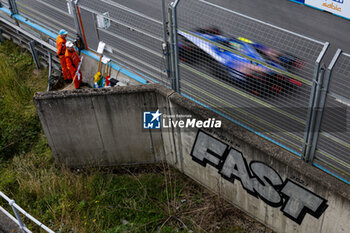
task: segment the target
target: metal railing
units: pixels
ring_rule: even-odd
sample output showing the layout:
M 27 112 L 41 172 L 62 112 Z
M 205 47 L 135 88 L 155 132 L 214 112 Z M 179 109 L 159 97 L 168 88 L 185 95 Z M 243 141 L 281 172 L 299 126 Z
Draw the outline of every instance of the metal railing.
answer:
M 166 14 L 164 14 L 165 10 L 160 3 L 158 7 L 159 12 L 164 11 L 162 15 L 158 20 L 148 16 L 143 13 L 109 0 L 97 1 L 82 0 L 78 3 L 81 10 L 81 16 L 84 24 L 91 25 L 89 30 L 85 30 L 87 41 L 91 50 L 96 50 L 99 41 L 105 42 L 108 48 L 105 54 L 108 56 L 127 64 L 136 70 L 144 73 L 153 80 L 168 86 L 170 85 L 167 75 L 168 72 L 165 48 L 166 47 L 165 40 L 167 36 L 164 30 L 166 22 Z M 98 22 L 98 17 L 110 22 L 109 27 L 101 27 Z
M 2 212 L 14 222 L 19 226 L 20 230 L 24 233 L 30 233 L 33 232 L 29 230 L 24 223 L 21 217 L 21 214 L 32 221 L 42 229 L 50 233 L 54 233 L 54 231 L 53 231 L 32 216 L 15 203 L 15 201 L 6 196 L 3 192 L 0 191 L 0 196 L 6 200 L 8 202 L 12 209 L 15 215 L 15 217 L 13 217 L 10 213 L 0 206 L 0 211 Z
M 19 14 L 27 17 L 55 32 L 62 27 L 81 35 L 91 50 L 96 50 L 99 41 L 105 42 L 108 48 L 105 55 L 119 61 L 148 76 L 151 81 L 158 82 L 170 87 L 187 97 L 202 104 L 233 121 L 290 151 L 301 158 L 349 183 L 350 166 L 348 157 L 344 155 L 350 149 L 350 139 L 346 131 L 342 131 L 347 121 L 336 116 L 345 114 L 341 107 L 348 106 L 350 97 L 344 89 L 350 68 L 347 64 L 349 58 L 348 54 L 338 52 L 327 70 L 321 63 L 330 43 L 316 40 L 216 5 L 205 0 L 187 1 L 175 1 L 167 6 L 165 0 L 155 6 L 157 14 L 148 13 L 144 7 L 133 6 L 128 3 L 120 4 L 110 0 L 97 1 L 91 0 L 69 1 L 80 13 L 69 14 L 67 1 L 44 0 L 17 0 Z M 25 27 L 25 23 L 19 21 L 19 27 Z M 336 122 L 345 122 L 342 126 Z M 101 27 L 101 21 L 106 23 Z
M 312 134 L 312 141 L 310 141 L 309 151 L 306 155 L 308 161 L 313 163 L 317 166 L 323 168 L 332 174 L 343 180 L 350 180 L 350 135 L 348 131 L 350 124 L 347 114 L 350 107 L 350 83 L 349 79 L 350 75 L 350 55 L 338 49 L 325 73 L 324 81 L 319 83 L 319 96 L 313 109 L 313 114 L 315 115 L 314 126 L 311 130 Z
M 312 92 L 312 84 L 317 80 L 320 61 L 328 47 L 328 43 L 315 40 L 255 19 L 202 0 L 198 1 L 181 1 L 178 7 L 178 20 L 180 41 L 180 80 L 181 92 L 201 102 L 227 117 L 232 118 L 245 125 L 253 131 L 262 134 L 300 156 L 305 145 L 304 134 L 309 117 L 308 108 Z

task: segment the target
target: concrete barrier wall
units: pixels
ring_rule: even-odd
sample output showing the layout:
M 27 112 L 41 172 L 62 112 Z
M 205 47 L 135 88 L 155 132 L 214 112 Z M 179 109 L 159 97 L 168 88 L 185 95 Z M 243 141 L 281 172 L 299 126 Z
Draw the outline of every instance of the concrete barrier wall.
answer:
M 35 96 L 35 102 L 37 110 L 54 157 L 60 162 L 70 167 L 93 166 L 99 165 L 104 166 L 111 166 L 121 164 L 153 163 L 160 160 L 163 153 L 163 145 L 159 134 L 152 135 L 150 132 L 142 132 L 142 109 L 150 107 L 157 106 L 157 97 L 156 93 L 146 89 L 140 92 L 131 91 L 124 88 L 117 92 L 111 92 L 109 88 L 102 89 L 85 89 L 88 91 L 82 92 L 77 90 L 73 91 L 50 92 Z
M 34 99 L 48 142 L 57 161 L 71 167 L 103 165 L 108 166 L 165 161 L 209 189 L 217 193 L 230 202 L 277 232 L 350 232 L 350 187 L 338 180 L 302 161 L 289 152 L 201 106 L 162 86 L 152 85 L 124 87 L 94 90 L 79 90 L 63 92 L 37 93 Z M 219 129 L 201 129 L 195 128 L 187 129 L 178 127 L 155 129 L 143 129 L 143 115 L 145 111 L 158 111 L 162 114 L 162 120 L 175 122 L 183 116 L 205 120 L 214 118 L 222 123 Z

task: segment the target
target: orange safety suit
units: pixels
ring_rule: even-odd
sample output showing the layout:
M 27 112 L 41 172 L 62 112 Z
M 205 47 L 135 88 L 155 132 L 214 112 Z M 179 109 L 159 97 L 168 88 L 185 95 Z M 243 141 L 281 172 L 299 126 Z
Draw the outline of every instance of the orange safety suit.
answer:
M 75 77 L 80 62 L 81 61 L 78 55 L 73 48 L 72 52 L 71 52 L 67 49 L 65 53 L 66 62 L 68 70 L 69 70 L 71 77 L 75 78 L 74 83 L 75 88 L 79 88 L 80 85 L 82 81 L 82 74 L 80 70 L 79 71 L 80 76 Z
M 62 69 L 64 80 L 70 80 L 72 79 L 71 75 L 68 70 L 67 68 L 65 56 L 66 46 L 66 39 L 61 37 L 59 34 L 56 40 L 57 48 L 57 55 L 59 58 L 59 59 Z

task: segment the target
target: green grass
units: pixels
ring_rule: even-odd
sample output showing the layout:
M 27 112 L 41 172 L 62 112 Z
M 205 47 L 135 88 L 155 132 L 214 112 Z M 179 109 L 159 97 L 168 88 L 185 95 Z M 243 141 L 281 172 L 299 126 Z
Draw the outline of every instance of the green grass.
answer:
M 127 232 L 243 232 L 242 228 L 231 224 L 237 222 L 255 224 L 251 219 L 243 217 L 242 213 L 217 196 L 207 191 L 182 174 L 164 164 L 141 166 L 135 168 L 125 167 L 118 167 L 111 170 L 102 169 L 72 170 L 57 165 L 53 160 L 34 107 L 32 98 L 35 91 L 45 91 L 47 83 L 47 70 L 36 71 L 29 53 L 23 51 L 10 42 L 3 42 L 0 46 L 0 142 L 0 189 L 18 204 L 32 215 L 56 232 L 77 232 L 85 233 L 100 232 L 104 233 Z M 33 232 L 40 232 L 37 226 L 27 220 L 25 222 Z M 5 201 L 1 199 L 0 204 L 12 212 Z
M 23 52 L 21 48 L 17 47 L 12 43 L 4 42 L 0 46 L 0 119 L 0 154 L 2 159 L 7 159 L 15 154 L 24 153 L 28 151 L 35 141 L 40 131 L 40 123 L 35 111 L 32 99 L 33 93 L 41 89 L 46 84 L 45 72 L 38 73 L 34 73 L 35 66 L 33 64 L 32 59 L 28 52 Z

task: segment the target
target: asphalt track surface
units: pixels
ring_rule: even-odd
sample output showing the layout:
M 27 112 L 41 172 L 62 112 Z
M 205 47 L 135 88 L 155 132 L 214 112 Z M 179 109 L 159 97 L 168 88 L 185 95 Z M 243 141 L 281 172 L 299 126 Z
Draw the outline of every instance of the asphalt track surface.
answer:
M 286 29 L 290 30 L 315 39 L 330 42 L 330 47 L 325 59 L 326 64 L 328 64 L 338 48 L 350 54 L 350 45 L 349 41 L 350 35 L 350 21 L 316 9 L 289 1 L 283 0 L 276 0 L 262 1 L 256 0 L 252 1 L 238 0 L 231 1 L 223 0 L 209 0 L 209 1 L 219 5 L 239 12 Z
M 350 21 L 319 10 L 286 0 L 271 0 L 267 1 L 253 0 L 252 1 L 240 0 L 229 1 L 225 0 L 207 0 L 210 2 L 238 12 L 263 21 L 321 41 L 329 42 L 331 45 L 326 57 L 326 63 L 328 63 L 335 53 L 336 49 L 340 48 L 344 51 L 350 53 L 350 44 L 348 38 L 350 38 Z M 114 0 L 114 1 L 161 21 L 162 17 L 160 0 L 149 0 L 145 1 L 139 0 Z M 185 1 L 186 0 L 181 0 L 180 5 Z M 168 5 L 171 1 L 167 1 Z
M 324 45 L 317 42 L 279 31 L 230 12 L 232 10 L 288 30 L 292 31 L 321 42 L 330 42 L 331 46 L 326 54 L 324 61 L 328 64 L 338 47 L 350 52 L 350 46 L 347 40 L 350 36 L 350 21 L 304 6 L 286 0 L 254 1 L 237 0 L 233 1 L 215 0 L 189 1 L 181 0 L 178 8 L 179 28 L 187 30 L 192 30 L 197 27 L 218 26 L 226 36 L 243 36 L 279 50 L 287 51 L 302 58 L 307 63 L 303 70 L 294 73 L 303 80 L 303 86 L 291 92 L 270 98 L 258 97 L 229 82 L 210 75 L 207 69 L 209 60 L 192 66 L 182 62 L 180 68 L 182 93 L 211 107 L 278 142 L 297 153 L 301 152 L 313 71 L 313 64 Z M 161 45 L 163 34 L 161 0 L 104 0 L 100 1 L 80 0 L 81 11 L 88 40 L 89 47 L 96 50 L 98 41 L 102 40 L 113 47 L 114 53 L 109 55 L 157 80 L 166 84 L 168 81 L 164 73 L 164 58 L 162 54 Z M 67 28 L 72 35 L 74 31 L 74 20 L 67 12 L 67 6 L 65 1 L 46 0 L 17 0 L 21 12 L 56 30 L 60 28 Z M 321 137 L 319 147 L 350 165 L 350 149 L 346 147 L 340 148 L 333 140 L 330 144 L 328 137 Z M 92 12 L 102 13 L 109 11 L 111 18 L 117 19 L 108 30 L 96 30 Z M 341 137 L 343 141 L 350 142 L 350 135 L 344 132 L 344 125 L 340 123 L 334 130 L 330 129 L 326 131 L 336 137 Z M 348 165 L 342 166 L 319 153 L 319 158 L 349 173 Z M 328 101 L 329 106 L 344 108 L 344 106 L 330 97 Z M 329 118 L 336 122 L 335 116 L 331 114 Z M 127 7 L 129 11 L 122 10 L 120 6 Z M 138 15 L 132 14 L 130 10 L 136 11 Z

